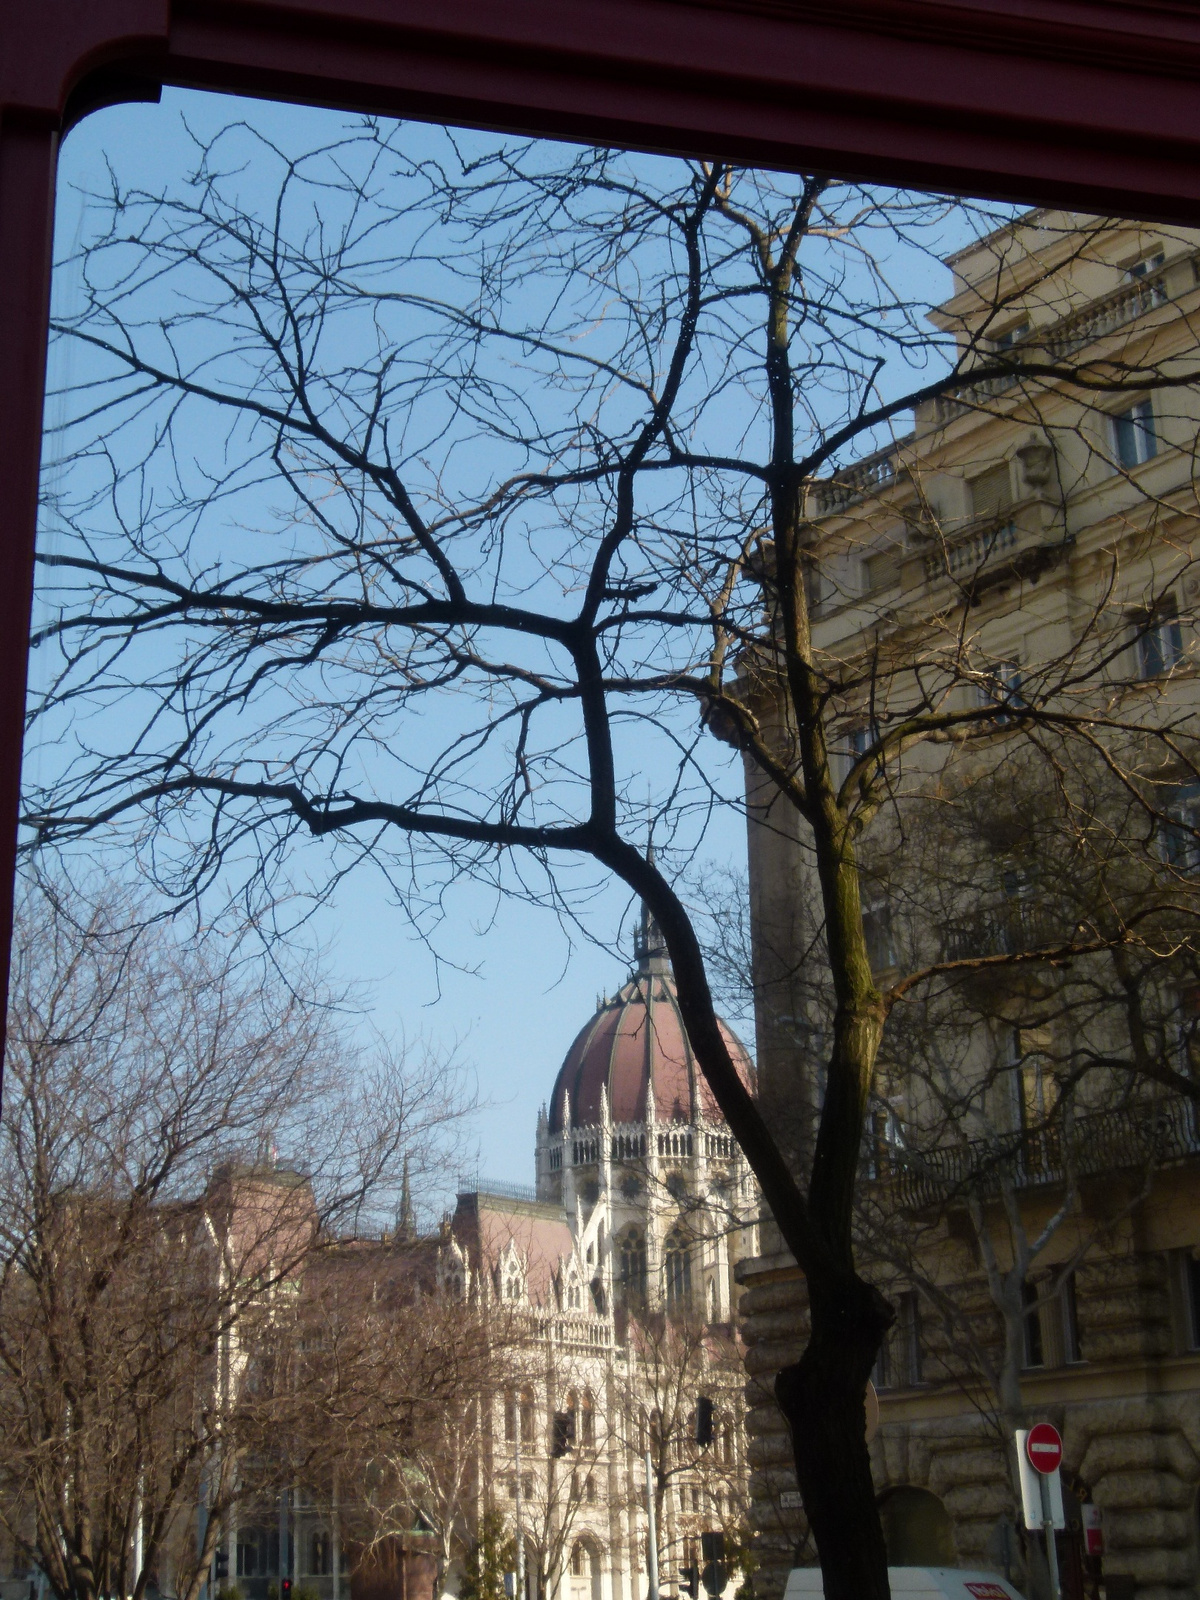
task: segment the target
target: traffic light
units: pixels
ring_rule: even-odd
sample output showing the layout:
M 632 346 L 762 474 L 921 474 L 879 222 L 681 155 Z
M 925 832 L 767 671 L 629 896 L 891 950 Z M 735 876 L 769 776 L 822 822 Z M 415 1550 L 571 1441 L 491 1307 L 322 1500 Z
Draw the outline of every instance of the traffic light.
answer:
M 714 1406 L 711 1397 L 700 1395 L 697 1401 L 695 1429 L 695 1443 L 702 1448 L 712 1444 L 714 1436 Z
M 575 1417 L 573 1411 L 555 1412 L 553 1419 L 551 1450 L 551 1457 L 559 1458 L 566 1454 L 573 1446 L 575 1441 Z
M 700 1575 L 699 1570 L 694 1564 L 680 1568 L 680 1592 L 688 1595 L 693 1600 L 698 1600 L 700 1583 Z
M 701 1548 L 704 1565 L 702 1575 L 703 1584 L 708 1596 L 715 1597 L 721 1595 L 726 1587 L 728 1576 L 725 1560 L 725 1546 L 724 1533 L 718 1530 L 701 1534 Z
M 291 1600 L 292 1588 L 292 1581 L 290 1577 L 283 1577 L 280 1581 L 280 1600 Z

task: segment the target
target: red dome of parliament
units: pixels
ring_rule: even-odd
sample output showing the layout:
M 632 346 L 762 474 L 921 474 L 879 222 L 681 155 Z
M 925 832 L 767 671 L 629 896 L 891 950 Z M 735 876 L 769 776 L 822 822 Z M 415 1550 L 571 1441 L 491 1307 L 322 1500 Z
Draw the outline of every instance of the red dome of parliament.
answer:
M 643 1123 L 647 1120 L 650 1091 L 653 1087 L 655 1120 L 662 1123 L 724 1120 L 690 1047 L 679 1009 L 673 975 L 659 933 L 652 921 L 644 916 L 638 944 L 637 972 L 615 997 L 603 1003 L 572 1044 L 555 1081 L 548 1113 L 548 1133 L 562 1133 L 567 1097 L 571 1127 L 593 1126 L 601 1120 L 601 1090 L 607 1090 L 609 1113 L 612 1123 Z M 754 1067 L 744 1046 L 724 1023 L 720 1025 L 734 1064 L 747 1087 L 754 1091 Z

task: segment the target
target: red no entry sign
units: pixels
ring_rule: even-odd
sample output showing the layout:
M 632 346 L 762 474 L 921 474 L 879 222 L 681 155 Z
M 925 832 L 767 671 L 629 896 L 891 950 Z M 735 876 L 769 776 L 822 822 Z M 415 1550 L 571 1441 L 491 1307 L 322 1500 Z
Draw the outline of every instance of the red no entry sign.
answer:
M 1026 1454 L 1030 1464 L 1036 1471 L 1047 1476 L 1056 1472 L 1061 1464 L 1063 1453 L 1062 1439 L 1057 1429 L 1049 1423 L 1038 1423 L 1028 1431 L 1025 1443 Z

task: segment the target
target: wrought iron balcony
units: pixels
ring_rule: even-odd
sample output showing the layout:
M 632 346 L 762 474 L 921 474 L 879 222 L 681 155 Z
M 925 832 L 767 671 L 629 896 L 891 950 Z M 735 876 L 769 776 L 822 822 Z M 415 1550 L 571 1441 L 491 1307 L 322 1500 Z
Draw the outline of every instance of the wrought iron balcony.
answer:
M 944 960 L 961 961 L 996 955 L 1012 955 L 1019 952 L 1060 945 L 1070 939 L 1072 930 L 1063 924 L 1063 919 L 1035 900 L 1016 893 L 997 906 L 976 910 L 959 924 L 944 928 L 942 943 Z M 998 706 L 998 713 L 1003 714 L 1003 707 Z
M 1200 1106 L 1185 1096 L 1164 1095 L 1155 1099 L 1056 1118 L 1041 1127 L 1016 1131 L 993 1140 L 972 1140 L 961 1144 L 918 1150 L 886 1145 L 872 1152 L 866 1176 L 889 1186 L 899 1203 L 914 1210 L 935 1209 L 965 1202 L 968 1197 L 994 1198 L 1005 1185 L 1024 1190 L 1124 1171 L 1143 1171 L 1150 1167 L 1175 1165 L 1200 1155 Z

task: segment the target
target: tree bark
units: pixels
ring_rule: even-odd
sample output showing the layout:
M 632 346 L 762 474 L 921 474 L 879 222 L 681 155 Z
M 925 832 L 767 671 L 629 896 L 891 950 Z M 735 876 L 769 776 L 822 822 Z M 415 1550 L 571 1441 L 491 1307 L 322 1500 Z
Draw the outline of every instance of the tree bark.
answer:
M 866 1430 L 865 1389 L 893 1312 L 877 1290 L 852 1274 L 831 1284 L 809 1279 L 811 1334 L 801 1361 L 780 1371 L 775 1386 L 777 1400 L 789 1425 L 799 1487 L 821 1561 L 826 1600 L 889 1600 L 886 1549 L 877 1512 Z

